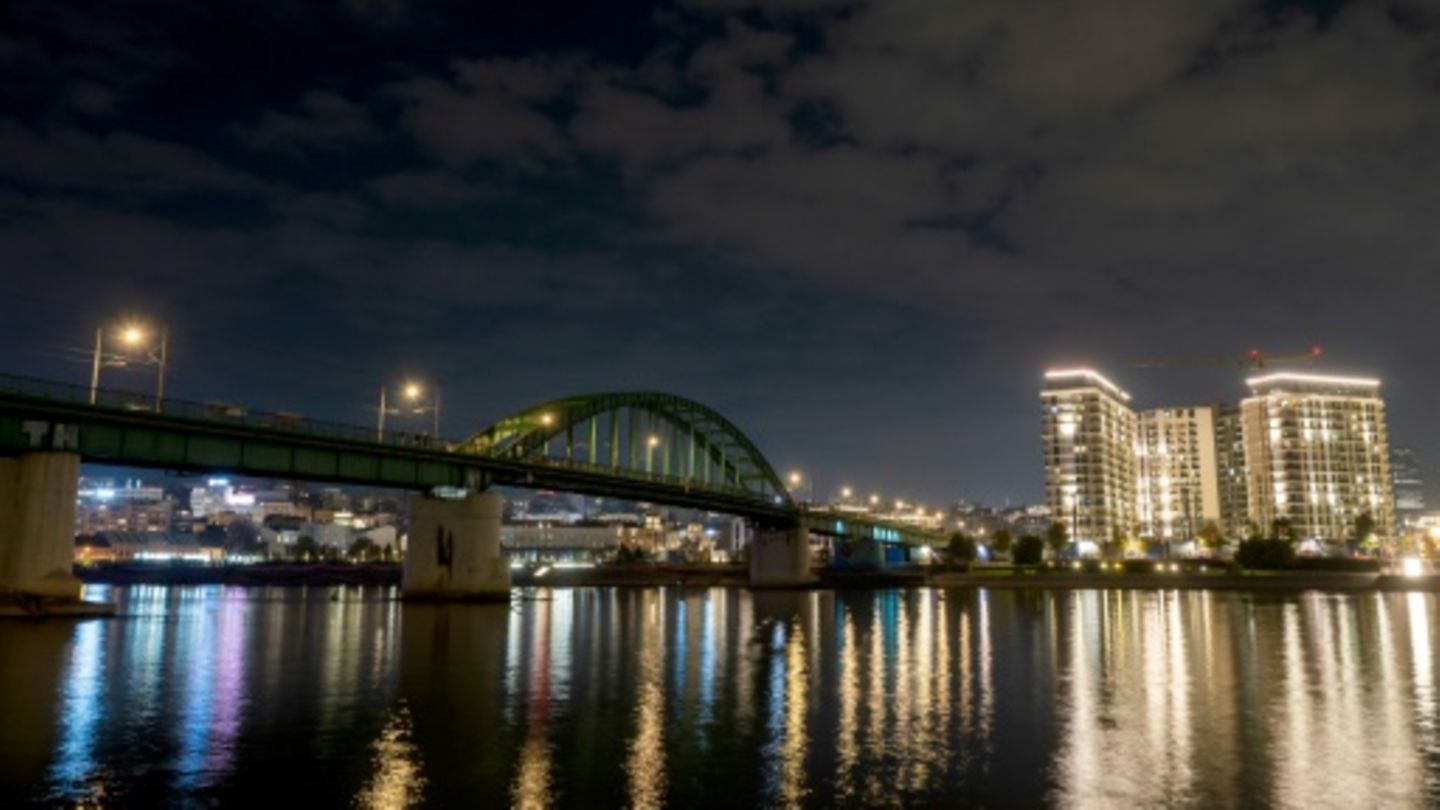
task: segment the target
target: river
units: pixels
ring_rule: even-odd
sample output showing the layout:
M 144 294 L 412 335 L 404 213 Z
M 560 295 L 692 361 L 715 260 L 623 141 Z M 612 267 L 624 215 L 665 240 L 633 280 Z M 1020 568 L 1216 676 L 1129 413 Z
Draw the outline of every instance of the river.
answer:
M 950 590 L 751 592 L 741 589 L 528 589 L 510 605 L 402 605 L 391 588 L 246 588 L 227 586 L 91 586 L 86 596 L 119 602 L 115 620 L 0 622 L 0 796 L 42 805 L 301 807 L 504 806 L 1199 806 L 1375 807 L 1440 804 L 1440 736 L 1436 699 L 1437 600 L 1435 595 L 1136 591 Z

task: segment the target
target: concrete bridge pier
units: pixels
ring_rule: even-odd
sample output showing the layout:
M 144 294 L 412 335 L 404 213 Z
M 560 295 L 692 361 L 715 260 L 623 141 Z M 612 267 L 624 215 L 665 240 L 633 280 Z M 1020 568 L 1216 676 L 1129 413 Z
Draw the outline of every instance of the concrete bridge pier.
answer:
M 0 458 L 0 596 L 43 597 L 49 599 L 79 602 L 82 584 L 73 574 L 75 515 L 80 459 L 79 454 L 64 452 L 31 452 L 15 457 Z
M 751 544 L 749 559 L 749 583 L 752 588 L 772 588 L 805 587 L 815 584 L 818 580 L 811 570 L 811 559 L 809 531 L 806 527 L 783 529 L 762 528 L 757 529 Z
M 409 600 L 445 600 L 468 601 L 508 600 L 510 596 L 509 569 L 501 553 L 500 539 L 503 498 L 496 493 L 479 492 L 460 499 L 441 499 L 415 494 L 409 501 L 410 526 L 403 564 L 402 598 Z

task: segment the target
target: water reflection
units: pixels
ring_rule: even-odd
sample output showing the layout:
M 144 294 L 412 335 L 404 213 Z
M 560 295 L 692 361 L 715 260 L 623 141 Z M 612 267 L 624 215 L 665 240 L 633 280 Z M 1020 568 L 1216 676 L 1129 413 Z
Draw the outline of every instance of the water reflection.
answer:
M 395 810 L 420 804 L 425 784 L 419 753 L 412 739 L 412 726 L 409 711 L 402 703 L 387 722 L 373 746 L 373 777 L 356 798 L 356 806 L 378 810 Z
M 664 603 L 655 592 L 643 593 L 638 615 L 639 627 L 637 698 L 634 713 L 634 729 L 625 766 L 628 784 L 629 806 L 640 808 L 662 807 L 666 787 L 665 780 L 663 665 L 664 651 L 661 645 L 664 631 Z
M 386 590 L 182 588 L 116 589 L 124 616 L 109 622 L 0 625 L 0 789 L 48 803 L 412 806 L 419 803 L 606 806 L 1135 805 L 1415 806 L 1440 803 L 1434 595 L 1258 595 L 1191 592 L 902 591 L 755 593 L 729 589 L 534 590 L 509 605 L 403 606 Z

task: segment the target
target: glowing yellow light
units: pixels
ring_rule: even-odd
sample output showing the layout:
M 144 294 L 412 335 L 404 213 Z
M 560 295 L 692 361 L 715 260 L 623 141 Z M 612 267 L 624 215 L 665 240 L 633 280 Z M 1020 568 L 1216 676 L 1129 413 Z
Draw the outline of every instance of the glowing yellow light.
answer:
M 1402 560 L 1402 572 L 1405 577 L 1418 577 L 1423 575 L 1423 563 L 1418 557 L 1407 557 Z
M 788 477 L 789 482 L 792 487 L 800 485 L 803 480 L 803 477 L 801 473 L 797 471 L 792 471 Z
M 403 394 L 406 398 L 411 400 L 418 399 L 422 393 L 422 389 L 420 385 L 413 382 L 405 384 L 403 388 Z
M 847 499 L 851 498 L 853 493 L 851 488 L 847 486 L 841 488 L 841 494 L 842 498 Z
M 546 413 L 547 414 L 542 414 L 540 418 L 541 424 L 548 427 L 553 424 L 554 418 L 552 414 Z
M 135 346 L 141 343 L 145 338 L 145 331 L 138 326 L 131 325 L 124 328 L 120 334 L 120 338 L 123 343 L 129 346 Z
M 1045 380 L 1061 380 L 1075 378 L 1085 379 L 1096 383 L 1125 400 L 1130 400 L 1130 395 L 1102 375 L 1092 369 L 1086 368 L 1075 368 L 1071 369 L 1062 369 L 1050 370 L 1045 373 Z
M 1247 379 L 1246 385 L 1253 387 L 1270 383 L 1289 381 L 1356 387 L 1378 387 L 1381 383 L 1379 379 L 1369 378 L 1347 377 L 1287 372 L 1279 372 L 1271 374 Z
M 879 505 L 880 497 L 878 494 L 871 494 L 869 497 L 869 502 L 871 506 Z
M 660 444 L 660 438 L 655 435 L 650 435 L 647 440 L 648 446 L 653 448 Z

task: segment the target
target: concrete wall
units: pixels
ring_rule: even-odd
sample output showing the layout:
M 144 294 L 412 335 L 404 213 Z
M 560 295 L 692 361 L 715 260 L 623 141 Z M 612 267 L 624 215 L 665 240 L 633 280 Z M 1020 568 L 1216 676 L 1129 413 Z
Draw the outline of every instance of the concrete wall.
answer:
M 73 575 L 75 511 L 79 472 L 79 456 L 71 453 L 41 452 L 27 454 L 14 458 L 0 458 L 0 591 L 11 591 L 56 598 L 79 600 L 81 584 Z
M 459 500 L 438 499 L 417 495 L 410 498 L 410 528 L 405 551 L 401 593 L 405 599 L 450 599 L 459 600 L 508 599 L 510 591 L 509 569 L 501 551 L 500 539 L 503 498 L 495 493 L 478 493 Z
M 751 587 L 801 587 L 816 583 L 817 577 L 811 572 L 811 556 L 808 528 L 797 528 L 785 530 L 756 530 L 750 551 L 749 576 Z

